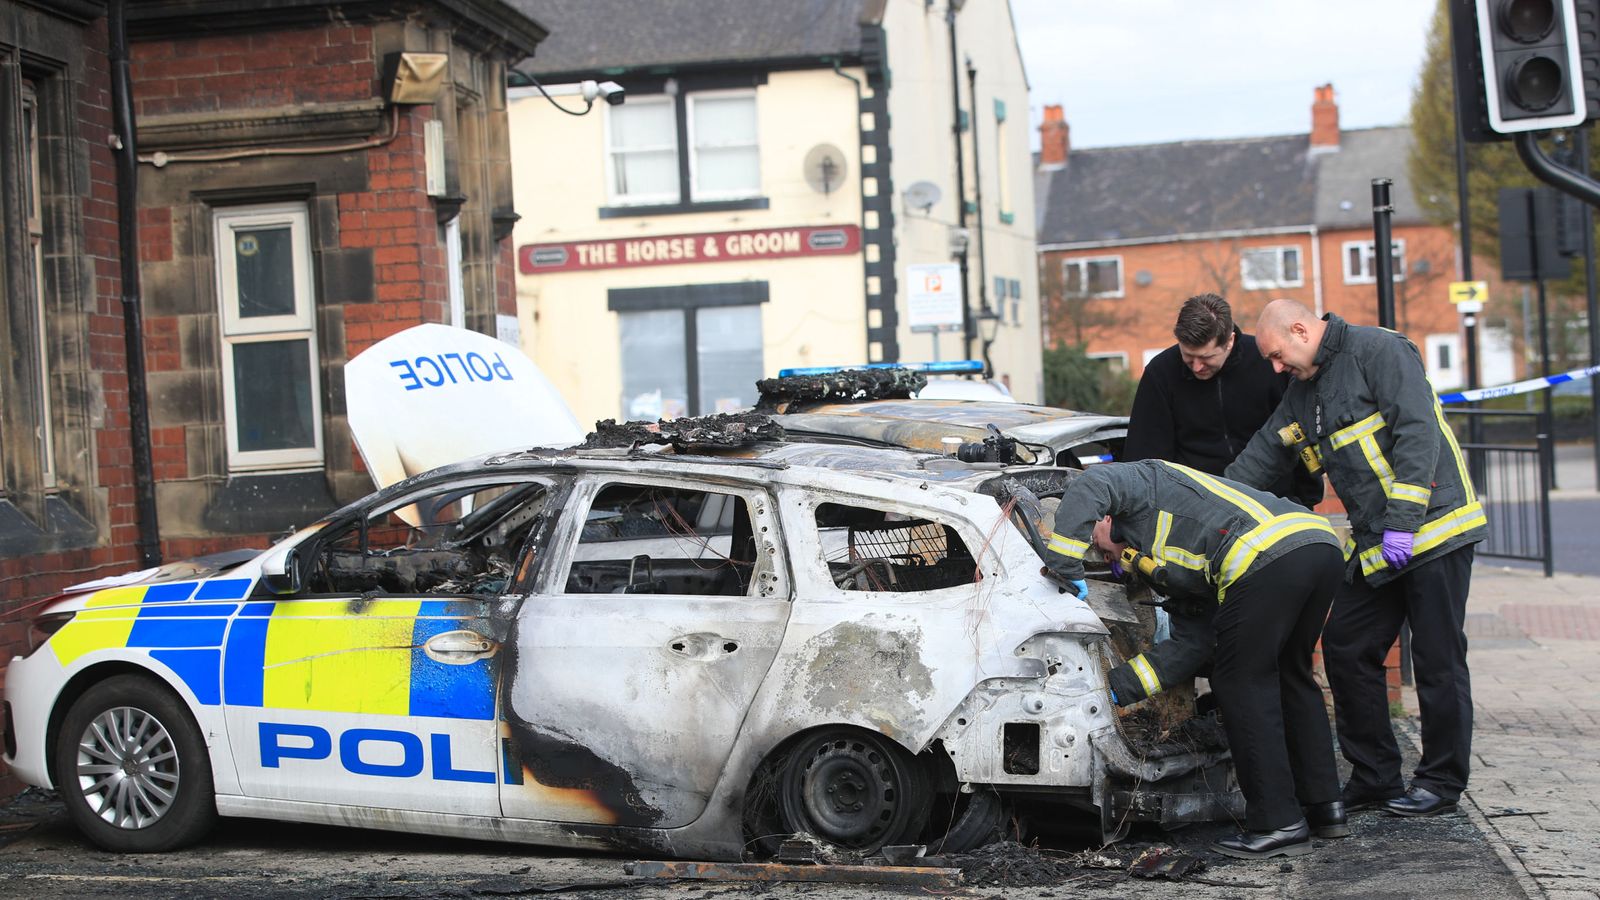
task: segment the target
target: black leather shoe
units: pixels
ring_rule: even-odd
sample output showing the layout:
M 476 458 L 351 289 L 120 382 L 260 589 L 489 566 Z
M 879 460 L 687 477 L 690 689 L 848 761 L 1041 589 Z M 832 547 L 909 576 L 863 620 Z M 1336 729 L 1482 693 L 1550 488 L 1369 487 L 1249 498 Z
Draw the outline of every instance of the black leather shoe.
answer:
M 1383 807 L 1388 801 L 1404 796 L 1404 791 L 1397 789 L 1381 792 L 1372 792 L 1360 790 L 1354 790 L 1347 784 L 1341 792 L 1341 799 L 1347 813 Z
M 1459 806 L 1457 800 L 1448 800 L 1422 787 L 1412 786 L 1403 796 L 1392 799 L 1382 804 L 1385 810 L 1394 815 L 1406 817 L 1425 817 L 1436 816 L 1455 812 Z
M 1303 808 L 1313 835 L 1319 838 L 1341 838 L 1349 836 L 1351 832 L 1344 802 L 1340 800 L 1307 805 Z
M 1309 853 L 1313 850 L 1310 827 L 1305 819 L 1291 826 L 1267 832 L 1246 831 L 1210 844 L 1213 851 L 1238 859 L 1264 859 L 1281 856 L 1296 856 Z

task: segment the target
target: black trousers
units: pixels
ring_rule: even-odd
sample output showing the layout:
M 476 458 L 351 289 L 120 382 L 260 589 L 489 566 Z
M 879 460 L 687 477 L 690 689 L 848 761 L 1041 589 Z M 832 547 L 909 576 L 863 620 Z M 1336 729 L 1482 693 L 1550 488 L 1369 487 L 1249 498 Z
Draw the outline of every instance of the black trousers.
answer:
M 1217 644 L 1211 682 L 1219 704 L 1238 778 L 1247 802 L 1246 827 L 1255 832 L 1292 826 L 1303 818 L 1302 805 L 1338 800 L 1340 789 L 1323 695 L 1312 677 L 1311 657 L 1335 593 L 1342 580 L 1344 561 L 1340 549 L 1330 544 L 1305 545 L 1246 575 L 1229 589 L 1215 616 Z
M 1464 619 L 1475 547 L 1468 545 L 1411 568 L 1379 587 L 1371 587 L 1359 573 L 1339 593 L 1322 639 L 1326 666 L 1334 701 L 1340 748 L 1353 769 L 1347 792 L 1352 795 L 1390 796 L 1402 793 L 1401 758 L 1390 719 L 1383 661 L 1398 636 L 1402 622 L 1410 622 L 1412 637 L 1410 644 L 1421 716 L 1423 755 L 1411 782 L 1449 800 L 1458 799 L 1469 777 L 1473 716 Z

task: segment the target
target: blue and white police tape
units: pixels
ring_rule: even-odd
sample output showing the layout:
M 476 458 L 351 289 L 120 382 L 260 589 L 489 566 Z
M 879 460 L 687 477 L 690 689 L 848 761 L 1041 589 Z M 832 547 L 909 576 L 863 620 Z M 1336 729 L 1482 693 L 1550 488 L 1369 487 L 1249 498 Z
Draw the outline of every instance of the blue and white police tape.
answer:
M 1101 455 L 1083 456 L 1079 456 L 1079 461 L 1084 465 L 1113 462 L 1114 458 L 1112 454 L 1099 454 Z
M 1554 375 L 1540 377 L 1501 386 L 1440 394 L 1438 398 L 1441 404 L 1449 404 L 1478 401 L 1500 397 L 1518 395 L 1548 388 L 1571 381 L 1591 377 L 1600 373 L 1600 366 L 1590 366 Z
M 949 361 L 898 363 L 867 363 L 845 366 L 827 366 L 788 368 L 779 370 L 778 377 L 805 376 L 824 375 L 853 370 L 872 369 L 905 369 L 909 371 L 933 374 L 956 374 L 979 373 L 985 370 L 983 362 L 976 360 L 955 360 Z

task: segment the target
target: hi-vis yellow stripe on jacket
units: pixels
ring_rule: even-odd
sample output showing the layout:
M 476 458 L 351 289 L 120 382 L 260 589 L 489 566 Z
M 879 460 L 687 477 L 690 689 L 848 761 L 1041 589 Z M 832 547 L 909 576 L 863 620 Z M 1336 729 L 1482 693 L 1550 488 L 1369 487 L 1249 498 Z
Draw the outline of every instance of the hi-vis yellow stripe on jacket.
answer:
M 1293 502 L 1179 465 L 1157 460 L 1097 465 L 1075 478 L 1061 500 L 1049 546 L 1055 566 L 1070 577 L 1082 577 L 1082 559 L 1094 525 L 1105 515 L 1113 516 L 1118 538 L 1167 566 L 1169 592 L 1180 597 L 1225 600 L 1228 588 L 1257 568 L 1298 547 L 1313 543 L 1340 544 L 1328 521 Z
M 1299 460 L 1275 438 L 1277 429 L 1298 421 L 1321 450 L 1325 470 L 1348 512 L 1360 569 L 1370 584 L 1379 585 L 1396 576 L 1381 556 L 1382 533 L 1388 529 L 1415 532 L 1413 566 L 1486 537 L 1486 517 L 1471 483 L 1465 460 L 1428 381 L 1417 349 L 1403 336 L 1385 329 L 1351 325 L 1331 313 L 1315 361 L 1317 373 L 1311 380 L 1292 382 L 1277 410 L 1227 471 L 1228 477 L 1249 484 L 1270 484 Z

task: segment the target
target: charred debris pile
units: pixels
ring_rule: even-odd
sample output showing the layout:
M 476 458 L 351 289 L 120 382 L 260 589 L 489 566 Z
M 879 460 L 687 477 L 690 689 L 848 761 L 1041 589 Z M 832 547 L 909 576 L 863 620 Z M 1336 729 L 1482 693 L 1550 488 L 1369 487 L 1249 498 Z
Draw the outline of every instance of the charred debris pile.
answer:
M 630 448 L 648 445 L 671 445 L 675 447 L 736 447 L 761 442 L 782 442 L 786 436 L 783 428 L 763 413 L 753 411 L 658 421 L 654 423 L 639 421 L 618 422 L 611 418 L 597 422 L 595 431 L 589 433 L 580 448 L 589 450 Z
M 889 399 L 907 399 L 927 385 L 925 374 L 900 368 L 878 368 L 874 369 L 855 369 L 816 375 L 794 375 L 759 380 L 756 385 L 760 395 L 756 409 L 768 411 L 788 411 L 789 406 L 795 404 L 837 402 L 854 402 Z

